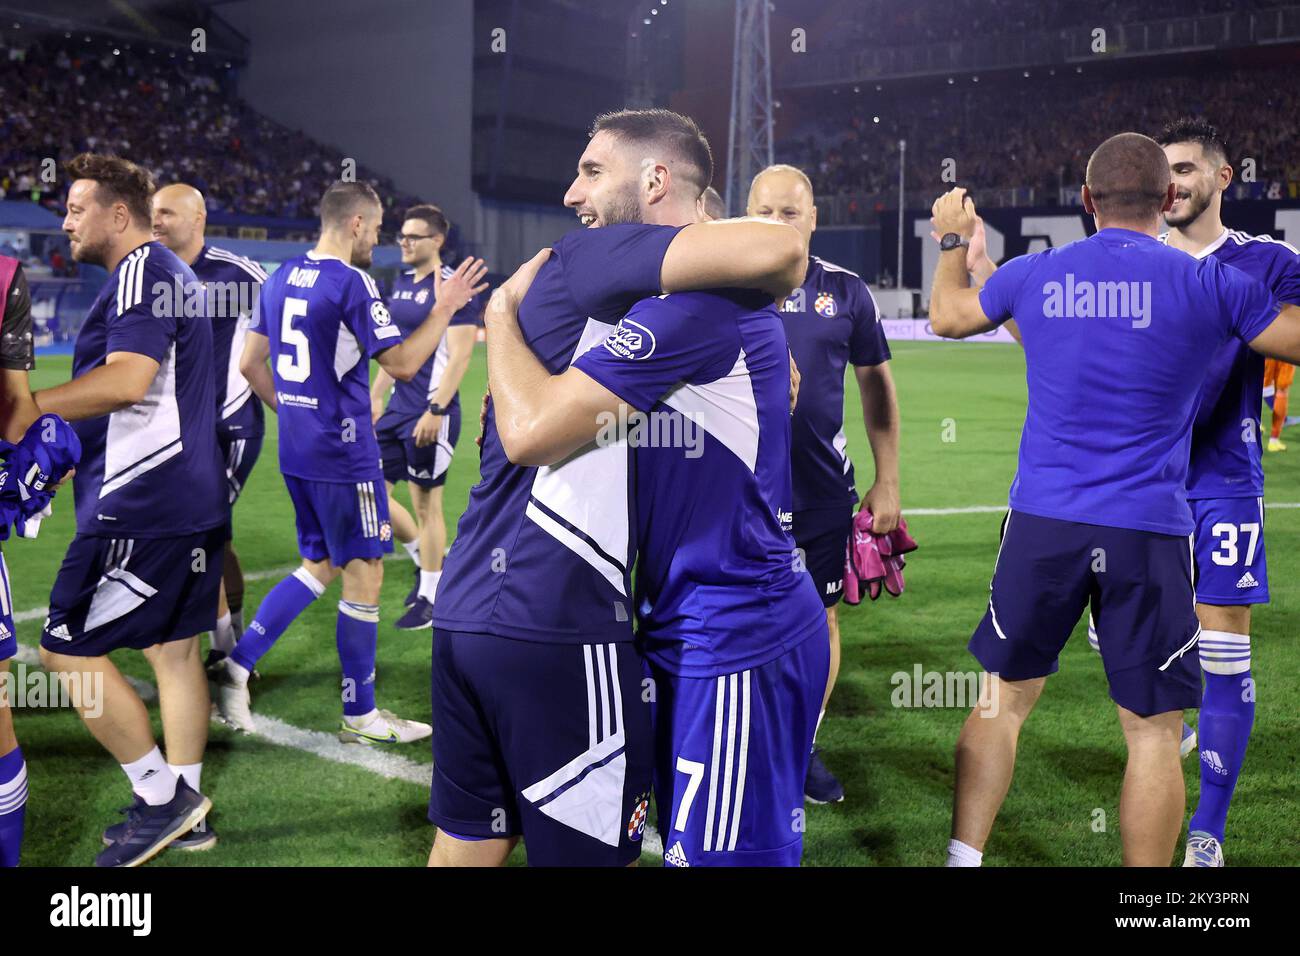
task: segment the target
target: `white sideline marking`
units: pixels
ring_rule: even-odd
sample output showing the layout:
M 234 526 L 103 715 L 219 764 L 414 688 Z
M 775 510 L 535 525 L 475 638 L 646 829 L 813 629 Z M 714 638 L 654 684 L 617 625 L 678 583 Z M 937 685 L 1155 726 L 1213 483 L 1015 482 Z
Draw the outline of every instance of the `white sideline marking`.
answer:
M 254 714 L 257 732 L 249 735 L 279 745 L 302 751 L 333 762 L 355 766 L 389 779 L 399 779 L 425 786 L 431 783 L 431 765 L 424 765 L 397 754 L 362 745 L 342 743 L 335 734 L 302 729 L 270 716 Z M 146 702 L 157 700 L 157 690 L 151 683 L 128 676 L 127 680 Z M 20 645 L 15 656 L 16 660 L 31 666 L 40 666 L 39 652 L 34 648 L 26 645 Z M 225 727 L 229 726 L 214 716 L 212 723 Z

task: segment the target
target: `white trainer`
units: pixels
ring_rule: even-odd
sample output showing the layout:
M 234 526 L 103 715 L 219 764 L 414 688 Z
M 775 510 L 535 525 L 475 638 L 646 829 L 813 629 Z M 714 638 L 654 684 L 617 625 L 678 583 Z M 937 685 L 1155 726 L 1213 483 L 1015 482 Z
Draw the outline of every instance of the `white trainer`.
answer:
M 223 721 L 236 730 L 248 734 L 256 733 L 256 727 L 251 710 L 251 699 L 247 683 L 238 681 L 229 673 L 228 659 L 221 662 L 221 666 L 212 672 L 212 677 L 217 689 L 216 705 L 219 716 Z
M 1192 831 L 1189 835 L 1187 840 L 1183 867 L 1223 868 L 1225 864 L 1221 845 L 1218 839 L 1203 831 Z
M 345 715 L 342 719 L 338 736 L 341 742 L 368 745 L 414 742 L 432 736 L 432 728 L 430 724 L 398 718 L 392 712 L 380 709 L 368 718 L 359 718 L 356 723 Z

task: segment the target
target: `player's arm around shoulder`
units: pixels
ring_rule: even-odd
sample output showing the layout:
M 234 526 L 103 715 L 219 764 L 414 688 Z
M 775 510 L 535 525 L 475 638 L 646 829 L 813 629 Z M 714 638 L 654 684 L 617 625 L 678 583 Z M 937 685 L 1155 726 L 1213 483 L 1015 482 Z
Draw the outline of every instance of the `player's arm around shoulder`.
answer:
M 967 246 L 958 245 L 941 252 L 932 285 L 930 300 L 930 324 L 935 333 L 948 338 L 963 338 L 991 330 L 997 326 L 984 311 L 980 298 L 981 288 L 970 286 L 967 268 Z M 954 188 L 936 200 L 932 209 L 933 231 L 942 237 L 953 233 L 969 242 L 975 233 L 977 218 L 973 204 L 966 194 L 966 189 Z
M 756 219 L 736 219 L 692 224 L 681 229 L 667 249 L 661 268 L 661 286 L 665 293 L 713 288 L 743 288 L 759 290 L 779 301 L 803 283 L 808 264 L 808 252 L 798 231 L 788 224 Z
M 607 415 L 616 411 L 621 402 L 617 395 L 574 367 L 553 376 L 530 349 L 518 324 L 518 306 L 551 250 L 540 252 L 492 294 L 484 313 L 487 343 L 489 387 L 496 415 L 496 426 L 505 454 L 514 465 L 537 466 L 556 463 L 596 438 Z

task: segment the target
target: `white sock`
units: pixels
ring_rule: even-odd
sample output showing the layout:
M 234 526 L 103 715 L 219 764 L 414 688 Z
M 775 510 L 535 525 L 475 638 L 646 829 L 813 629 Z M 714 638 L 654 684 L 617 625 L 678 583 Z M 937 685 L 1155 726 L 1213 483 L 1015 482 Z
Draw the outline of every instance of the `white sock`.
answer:
M 418 594 L 431 604 L 434 603 L 437 587 L 443 571 L 429 571 L 421 570 Z
M 225 661 L 228 675 L 239 685 L 246 685 L 251 675 L 249 671 L 232 658 L 227 658 Z
M 946 867 L 980 867 L 982 863 L 982 852 L 956 839 L 952 839 L 948 845 Z
M 418 565 L 419 563 L 419 544 L 418 538 L 408 542 L 402 542 L 402 546 L 406 551 L 412 560 Z
M 212 635 L 212 648 L 224 654 L 229 655 L 233 649 L 237 639 L 234 632 L 231 613 L 228 612 L 217 619 L 216 625 Z
M 817 735 L 819 732 L 821 724 L 824 719 L 826 712 L 824 708 L 819 713 L 818 720 L 814 732 L 813 743 L 815 748 Z
M 155 746 L 151 751 L 137 761 L 121 765 L 129 780 L 134 792 L 152 806 L 157 806 L 170 802 L 175 795 L 176 785 L 176 776 L 166 763 L 159 748 Z
M 187 785 L 196 791 L 201 792 L 200 788 L 202 768 L 202 762 L 194 764 L 184 765 L 175 765 L 168 763 L 169 768 L 177 778 L 183 777 Z

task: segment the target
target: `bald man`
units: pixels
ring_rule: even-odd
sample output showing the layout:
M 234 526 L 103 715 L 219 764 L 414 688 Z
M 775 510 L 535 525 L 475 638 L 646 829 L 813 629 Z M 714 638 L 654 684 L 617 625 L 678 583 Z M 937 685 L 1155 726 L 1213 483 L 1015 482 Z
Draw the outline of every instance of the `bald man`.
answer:
M 956 746 L 954 811 L 948 865 L 978 866 L 1014 772 L 1019 734 L 1084 609 L 1092 609 L 1111 698 L 1117 706 L 1128 754 L 1119 807 L 1124 864 L 1169 867 L 1182 825 L 1185 795 L 1180 756 L 1184 711 L 1202 703 L 1197 644 L 1209 640 L 1196 618 L 1192 536 L 1195 526 L 1186 491 L 1192 428 L 1213 355 L 1234 337 L 1263 355 L 1293 362 L 1300 357 L 1300 307 L 1281 305 L 1267 286 L 1214 258 L 1198 259 L 1158 241 L 1162 215 L 1173 210 L 1177 191 L 1165 152 L 1149 137 L 1123 132 L 1102 143 L 1090 157 L 1081 198 L 1098 231 L 1084 240 L 1010 259 L 977 287 L 970 287 L 966 250 L 979 218 L 964 188 L 938 198 L 931 213 L 941 251 L 930 298 L 931 325 L 940 336 L 959 338 L 989 332 L 1014 314 L 1022 338 L 1027 370 L 1028 406 L 987 608 L 968 645 L 985 672 L 980 702 L 966 720 Z
M 188 264 L 206 288 L 213 333 L 218 439 L 224 465 L 229 504 L 234 506 L 260 454 L 264 435 L 264 411 L 239 367 L 245 333 L 256 311 L 261 284 L 268 276 L 259 265 L 235 253 L 205 244 L 206 209 L 203 194 L 187 184 L 174 184 L 159 189 L 152 198 L 152 236 Z M 243 629 L 244 578 L 232 540 L 227 541 L 217 624 L 207 662 L 209 667 L 229 654 Z
M 876 531 L 887 532 L 897 527 L 900 514 L 898 457 L 899 413 L 889 364 L 890 354 L 875 302 L 866 283 L 853 272 L 811 255 L 804 285 L 784 301 L 781 312 L 790 349 L 802 376 L 798 401 L 792 419 L 793 535 L 826 609 L 831 646 L 831 664 L 821 712 L 823 718 L 839 669 L 840 641 L 836 606 L 842 597 L 846 549 L 855 507 L 872 512 Z M 801 232 L 806 248 L 817 225 L 813 190 L 807 176 L 794 166 L 776 165 L 761 171 L 752 181 L 745 214 L 788 223 Z M 874 460 L 875 481 L 859 503 L 853 465 L 847 455 L 843 424 L 845 369 L 851 363 L 857 380 L 867 436 Z M 805 786 L 805 797 L 814 804 L 843 801 L 844 789 L 822 760 L 814 745 Z

